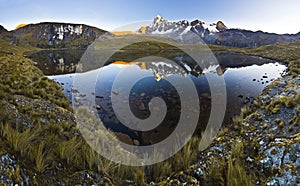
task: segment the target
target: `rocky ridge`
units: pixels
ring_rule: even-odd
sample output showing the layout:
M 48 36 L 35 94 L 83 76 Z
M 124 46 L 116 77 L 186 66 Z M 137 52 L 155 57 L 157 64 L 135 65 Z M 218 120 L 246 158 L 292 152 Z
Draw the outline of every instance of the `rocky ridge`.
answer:
M 155 35 L 166 36 L 185 43 L 202 43 L 220 45 L 234 47 L 249 47 L 280 43 L 287 42 L 291 42 L 300 40 L 300 33 L 296 34 L 283 34 L 283 35 L 272 33 L 268 33 L 260 31 L 256 31 L 256 32 L 248 30 L 229 28 L 221 21 L 219 21 L 216 23 L 206 24 L 202 21 L 197 19 L 193 21 L 183 20 L 176 22 L 170 21 L 158 15 L 153 20 L 152 24 L 140 28 L 139 32 L 150 35 Z
M 41 48 L 85 48 L 92 43 L 95 39 L 104 34 L 108 32 L 107 31 L 86 25 L 82 24 L 63 23 L 43 22 L 45 23 L 30 24 L 9 32 L 11 35 L 10 40 L 12 45 L 25 46 L 31 46 Z

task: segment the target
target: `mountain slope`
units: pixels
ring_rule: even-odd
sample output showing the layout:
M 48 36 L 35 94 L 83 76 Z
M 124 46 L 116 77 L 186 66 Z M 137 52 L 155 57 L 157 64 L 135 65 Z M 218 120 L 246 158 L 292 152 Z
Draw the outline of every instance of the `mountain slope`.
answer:
M 221 20 L 216 23 L 208 24 L 208 25 L 204 22 L 197 19 L 190 22 L 186 20 L 175 22 L 170 21 L 160 16 L 156 16 L 150 26 L 142 27 L 139 31 L 144 34 L 166 36 L 185 43 L 200 43 L 204 42 L 208 44 L 222 45 L 226 46 L 239 47 L 246 47 L 259 46 L 278 43 L 287 42 L 292 42 L 300 40 L 300 33 L 292 35 L 287 34 L 281 35 L 272 33 L 268 33 L 260 31 L 255 32 L 247 30 L 235 29 L 228 28 Z
M 268 33 L 260 31 L 255 32 L 247 30 L 233 29 L 229 29 L 219 33 L 213 37 L 211 38 L 205 38 L 206 42 L 210 44 L 222 45 L 226 46 L 239 47 L 249 47 L 266 45 L 280 43 L 288 42 L 292 42 L 300 40 L 300 34 L 296 34 L 292 35 L 286 34 L 282 35 L 273 33 Z
M 11 31 L 12 35 L 12 39 L 11 40 L 12 44 L 23 46 L 32 46 L 42 48 L 86 48 L 90 44 L 97 38 L 107 32 L 103 30 L 97 28 L 82 24 L 61 23 L 43 22 L 45 23 L 31 24 L 27 25 L 18 29 Z
M 3 33 L 9 32 L 1 25 L 0 26 L 0 34 Z

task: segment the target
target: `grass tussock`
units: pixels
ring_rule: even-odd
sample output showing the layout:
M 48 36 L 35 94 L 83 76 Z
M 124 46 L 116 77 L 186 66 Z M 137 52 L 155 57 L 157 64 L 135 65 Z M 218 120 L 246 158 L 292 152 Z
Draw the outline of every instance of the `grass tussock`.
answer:
M 238 142 L 234 147 L 231 152 L 227 160 L 224 157 L 220 160 L 216 160 L 212 162 L 209 173 L 206 178 L 208 185 L 219 185 L 238 186 L 242 185 L 249 186 L 255 185 L 254 182 L 254 177 L 250 174 L 249 174 L 245 168 L 246 166 L 243 155 L 243 152 L 244 146 L 242 142 Z
M 226 176 L 226 181 L 228 186 L 237 186 L 241 185 L 250 186 L 254 185 L 254 177 L 246 171 L 245 166 L 246 165 L 244 161 L 243 152 L 244 146 L 242 142 L 239 142 L 233 149 L 228 159 L 228 166 Z

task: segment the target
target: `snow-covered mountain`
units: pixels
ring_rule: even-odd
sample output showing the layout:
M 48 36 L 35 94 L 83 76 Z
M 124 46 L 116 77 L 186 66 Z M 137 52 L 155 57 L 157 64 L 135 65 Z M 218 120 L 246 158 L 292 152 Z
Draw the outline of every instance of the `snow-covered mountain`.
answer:
M 268 33 L 260 31 L 255 32 L 250 30 L 236 29 L 228 28 L 221 20 L 215 23 L 211 23 L 207 24 L 204 22 L 197 19 L 193 21 L 184 20 L 180 21 L 170 21 L 158 15 L 150 25 L 141 27 L 139 30 L 140 33 L 150 35 L 156 35 L 169 37 L 177 41 L 185 43 L 204 43 L 209 44 L 222 45 L 234 47 L 248 47 L 265 45 L 286 42 L 291 42 L 300 40 L 300 32 L 297 34 L 282 34 Z
M 217 23 L 206 24 L 206 23 L 197 19 L 193 21 L 189 22 L 188 20 L 184 20 L 176 22 L 170 21 L 158 15 L 157 15 L 151 25 L 144 27 L 140 28 L 140 32 L 144 34 L 155 35 L 162 35 L 170 37 L 176 40 L 182 41 L 186 43 L 197 43 L 201 41 L 201 39 L 205 38 L 211 35 L 213 35 L 221 31 L 224 31 L 228 29 L 222 21 L 218 21 Z

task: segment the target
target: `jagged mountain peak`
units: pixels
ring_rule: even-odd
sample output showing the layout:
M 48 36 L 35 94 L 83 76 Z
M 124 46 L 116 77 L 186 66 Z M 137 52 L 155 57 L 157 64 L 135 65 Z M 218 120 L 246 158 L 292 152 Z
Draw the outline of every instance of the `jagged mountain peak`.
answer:
M 158 15 L 154 18 L 154 23 L 157 23 L 165 21 L 165 20 L 162 16 Z
M 202 25 L 206 23 L 204 22 L 203 22 L 198 19 L 195 20 L 191 22 L 191 26 L 194 26 L 198 24 Z
M 209 35 L 213 34 L 227 30 L 227 28 L 223 22 L 219 21 L 219 22 L 208 25 L 203 21 L 198 19 L 196 19 L 192 21 L 185 20 L 175 21 L 170 21 L 159 15 L 157 15 L 149 26 L 145 26 L 143 27 L 139 30 L 141 33 L 153 35 L 165 35 L 174 39 L 177 40 L 190 43 L 195 43 L 195 39 L 198 42 L 199 38 L 204 38 L 208 36 Z M 197 39 L 192 35 L 196 35 L 198 39 Z
M 258 31 L 254 32 L 250 30 L 236 29 L 229 28 L 225 25 L 223 21 L 218 21 L 214 23 L 207 23 L 201 19 L 197 19 L 189 21 L 188 20 L 174 21 L 170 21 L 159 15 L 158 14 L 150 25 L 141 27 L 142 28 L 138 31 L 143 34 L 154 35 L 158 35 L 171 38 L 177 41 L 190 44 L 195 43 L 202 43 L 220 45 L 230 46 L 235 47 L 250 47 L 271 44 L 286 42 L 291 42 L 295 41 L 300 40 L 300 32 L 297 34 L 288 35 L 286 34 L 282 35 L 262 32 L 263 31 Z
M 144 32 L 144 33 L 153 34 L 164 34 L 168 33 L 175 32 L 179 33 L 180 31 L 184 34 L 188 32 L 189 31 L 191 31 L 203 37 L 208 34 L 213 33 L 220 32 L 224 31 L 228 29 L 222 21 L 218 21 L 217 23 L 208 24 L 208 26 L 204 21 L 197 19 L 192 21 L 184 20 L 179 21 L 175 22 L 176 21 L 170 21 L 159 15 L 157 15 L 149 26 L 143 27 Z

